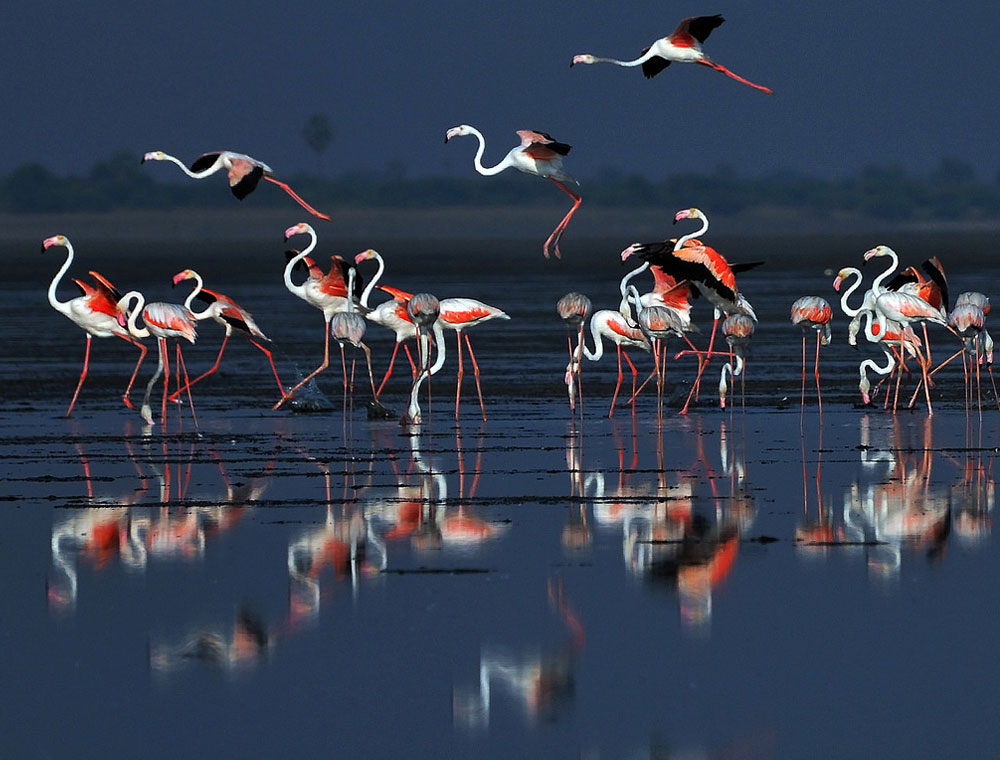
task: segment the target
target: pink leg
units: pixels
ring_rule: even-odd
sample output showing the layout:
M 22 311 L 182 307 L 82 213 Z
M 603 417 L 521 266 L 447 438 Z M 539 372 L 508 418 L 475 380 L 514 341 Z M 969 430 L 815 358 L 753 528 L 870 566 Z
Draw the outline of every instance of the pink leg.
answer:
M 324 359 L 322 364 L 287 392 L 272 408 L 276 410 L 282 406 L 287 400 L 293 396 L 294 392 L 304 385 L 315 376 L 324 370 L 329 366 L 329 346 L 330 324 L 330 318 L 326 318 L 324 326 Z
M 161 425 L 165 425 L 166 411 L 166 404 L 168 393 L 168 386 L 170 375 L 170 362 L 165 338 L 158 338 L 159 349 L 163 358 L 164 369 L 163 392 L 161 408 Z
M 466 333 L 465 338 L 467 347 L 474 369 L 474 375 L 483 421 L 487 420 L 481 389 L 480 378 L 480 374 L 478 366 L 468 335 Z
M 123 398 L 123 402 L 129 409 L 133 409 L 134 407 L 129 398 L 130 392 L 138 373 L 139 369 L 145 358 L 148 350 L 144 344 L 134 338 L 122 336 L 123 339 L 137 346 L 140 350 L 140 355 L 125 391 Z
M 180 374 L 183 370 L 185 384 L 181 390 L 186 390 L 190 409 L 193 422 L 196 430 L 198 429 L 198 424 L 190 388 L 194 383 L 189 381 L 188 373 L 186 368 L 186 364 L 183 358 L 180 342 L 178 340 L 176 349 L 178 365 L 178 384 L 180 384 Z
M 804 395 L 806 371 L 805 369 L 806 365 L 806 336 L 803 331 L 802 342 L 802 365 L 801 382 L 800 405 L 801 408 L 804 412 Z
M 620 344 L 616 344 L 617 346 L 618 375 L 616 385 L 609 412 L 609 418 L 613 417 L 615 405 L 619 391 L 623 376 L 622 372 L 621 359 L 622 352 Z
M 284 394 L 284 387 L 281 382 L 276 369 L 273 359 L 272 352 L 256 341 L 252 339 L 249 339 L 251 343 L 259 349 L 266 355 L 268 359 L 277 383 L 279 387 L 279 392 Z
M 708 349 L 704 360 L 699 359 L 699 369 L 684 406 L 679 414 L 686 414 L 690 405 L 692 398 L 696 399 L 701 377 L 709 362 L 712 354 L 718 321 L 717 316 L 713 321 L 713 328 Z
M 632 409 L 633 417 L 635 414 L 635 406 L 634 399 L 636 394 L 637 378 L 637 370 L 626 353 L 623 350 L 622 353 L 631 370 L 633 383 L 632 388 L 633 388 L 632 401 Z
M 565 184 L 551 177 L 547 178 L 575 201 L 572 207 L 550 235 L 543 245 L 543 254 L 548 259 L 550 246 L 554 248 L 556 258 L 561 258 L 561 253 L 559 247 L 559 242 L 564 231 L 570 220 L 582 201 L 582 197 L 568 188 Z
M 376 398 L 380 395 L 385 384 L 391 375 L 398 350 L 400 345 L 400 341 L 397 341 L 392 352 L 388 368 L 383 379 L 378 388 L 376 394 Z
M 815 376 L 817 390 L 818 404 L 820 414 L 822 414 L 822 400 L 819 369 L 819 361 L 821 341 L 819 332 L 817 331 L 816 336 L 817 340 L 816 347 L 815 370 L 814 372 Z
M 80 375 L 79 380 L 74 393 L 70 404 L 65 416 L 69 417 L 72 411 L 83 383 L 88 373 L 90 349 L 91 349 L 92 336 L 87 332 L 86 339 L 86 348 L 84 365 Z
M 172 393 L 168 399 L 172 402 L 179 398 L 180 394 L 206 377 L 216 372 L 219 366 L 230 336 L 231 335 L 227 332 L 222 343 L 216 360 L 213 366 L 201 375 L 197 377 L 189 383 L 179 388 Z
M 458 365 L 455 411 L 455 415 L 456 421 L 459 417 L 459 405 L 461 388 L 464 375 L 464 370 L 462 352 L 462 333 L 460 330 L 455 332 L 457 337 Z

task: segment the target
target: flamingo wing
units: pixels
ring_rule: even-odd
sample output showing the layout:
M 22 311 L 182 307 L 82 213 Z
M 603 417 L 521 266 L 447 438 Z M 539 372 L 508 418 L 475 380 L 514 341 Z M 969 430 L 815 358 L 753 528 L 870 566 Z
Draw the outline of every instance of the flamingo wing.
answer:
M 209 169 L 218 164 L 221 168 L 221 163 L 222 151 L 218 151 L 203 154 L 194 160 L 189 168 L 193 172 L 201 172 Z
M 932 282 L 936 284 L 940 291 L 940 301 L 937 305 L 931 301 L 932 305 L 942 307 L 947 311 L 950 307 L 949 303 L 948 286 L 943 266 L 937 256 L 929 258 L 922 262 L 921 267 L 927 274 Z
M 548 155 L 549 151 L 558 155 L 566 156 L 570 151 L 572 146 L 557 141 L 548 134 L 543 132 L 531 130 L 518 130 L 517 134 L 521 139 L 521 146 L 525 148 L 525 152 L 535 158 L 551 160 L 554 156 Z
M 242 159 L 233 160 L 233 166 L 228 173 L 230 185 L 234 196 L 242 200 L 254 190 L 265 173 L 264 169 L 261 165 Z
M 641 69 L 646 79 L 652 78 L 670 65 L 670 61 L 659 56 L 654 56 L 641 64 Z M 648 47 L 641 51 L 640 57 L 646 55 L 650 48 Z
M 724 23 L 724 18 L 719 14 L 712 16 L 690 17 L 681 21 L 677 28 L 669 37 L 670 42 L 677 47 L 693 47 L 695 42 L 704 43 L 712 31 Z
M 396 288 L 391 286 L 383 285 L 379 285 L 378 288 L 392 296 L 394 300 L 405 303 L 409 301 L 412 298 L 413 294 Z

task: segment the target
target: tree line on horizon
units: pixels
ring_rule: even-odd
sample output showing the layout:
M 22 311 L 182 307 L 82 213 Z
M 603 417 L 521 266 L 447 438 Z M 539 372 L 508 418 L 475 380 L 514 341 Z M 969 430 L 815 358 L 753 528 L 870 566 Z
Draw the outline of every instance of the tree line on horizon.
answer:
M 698 205 L 719 214 L 732 214 L 763 207 L 793 208 L 818 214 L 851 213 L 882 220 L 1000 219 L 1000 174 L 991 184 L 978 178 L 971 164 L 949 156 L 926 174 L 913 174 L 898 166 L 868 165 L 850 177 L 828 180 L 782 170 L 758 177 L 746 177 L 725 166 L 708 173 L 679 172 L 657 180 L 608 168 L 582 183 L 584 203 L 613 208 Z M 59 176 L 40 163 L 24 163 L 0 179 L 0 210 L 15 213 L 48 212 L 100 212 L 124 209 L 165 209 L 179 207 L 221 206 L 236 200 L 219 188 L 221 177 L 196 183 L 180 176 L 177 180 L 159 180 L 140 166 L 139 156 L 125 150 L 95 164 L 84 177 Z M 353 172 L 330 178 L 308 173 L 281 177 L 318 207 L 329 210 L 341 207 L 393 207 L 414 208 L 480 206 L 558 205 L 565 199 L 546 183 L 512 172 L 487 179 L 474 174 L 463 178 L 437 176 L 409 177 L 402 162 L 390 162 L 383 172 Z M 284 203 L 286 198 L 257 192 L 243 202 L 263 205 Z

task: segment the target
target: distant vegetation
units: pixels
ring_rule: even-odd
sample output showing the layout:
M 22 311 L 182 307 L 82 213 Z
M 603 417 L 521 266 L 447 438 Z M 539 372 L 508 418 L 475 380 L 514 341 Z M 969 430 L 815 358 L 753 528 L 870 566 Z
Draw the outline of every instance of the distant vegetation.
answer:
M 931 171 L 916 176 L 897 166 L 868 166 L 855 176 L 830 181 L 783 171 L 751 179 L 723 166 L 708 174 L 678 173 L 656 180 L 608 169 L 582 183 L 586 203 L 615 208 L 699 205 L 727 215 L 766 206 L 806 210 L 817 214 L 852 213 L 885 220 L 953 219 L 957 220 L 1000 219 L 1000 175 L 991 183 L 980 180 L 971 166 L 956 158 L 945 158 Z M 123 151 L 98 163 L 83 177 L 61 177 L 39 163 L 22 165 L 0 180 L 0 210 L 11 212 L 79 212 L 223 205 L 232 202 L 221 176 L 201 182 L 156 179 L 148 167 L 140 167 L 139 156 Z M 383 173 L 347 174 L 329 179 L 307 174 L 280 177 L 316 206 L 332 211 L 339 207 L 401 207 L 557 205 L 565 199 L 545 183 L 513 173 L 487 179 L 471 174 L 465 178 L 409 177 L 401 162 L 392 162 Z M 277 204 L 287 200 L 273 195 Z

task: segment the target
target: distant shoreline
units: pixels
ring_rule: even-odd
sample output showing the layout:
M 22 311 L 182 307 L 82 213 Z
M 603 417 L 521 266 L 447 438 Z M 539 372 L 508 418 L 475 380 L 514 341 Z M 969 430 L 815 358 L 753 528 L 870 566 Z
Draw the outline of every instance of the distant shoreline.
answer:
M 508 206 L 413 208 L 373 208 L 343 207 L 332 210 L 333 223 L 313 219 L 295 206 L 280 209 L 237 206 L 231 209 L 118 210 L 109 212 L 0 214 L 0 240 L 7 242 L 36 242 L 52 234 L 124 242 L 157 239 L 165 241 L 209 240 L 250 241 L 279 237 L 285 228 L 300 221 L 312 221 L 320 235 L 331 234 L 340 239 L 417 239 L 434 240 L 530 239 L 542 234 L 560 219 L 561 206 L 512 207 Z M 760 208 L 733 215 L 711 215 L 712 232 L 721 236 L 803 236 L 833 234 L 901 234 L 1000 233 L 1000 220 L 958 220 L 889 221 L 844 214 L 820 216 L 794 208 Z M 567 230 L 566 241 L 582 236 L 626 240 L 658 240 L 672 235 L 672 210 L 660 208 L 619 209 L 597 206 L 587 207 L 585 203 Z

